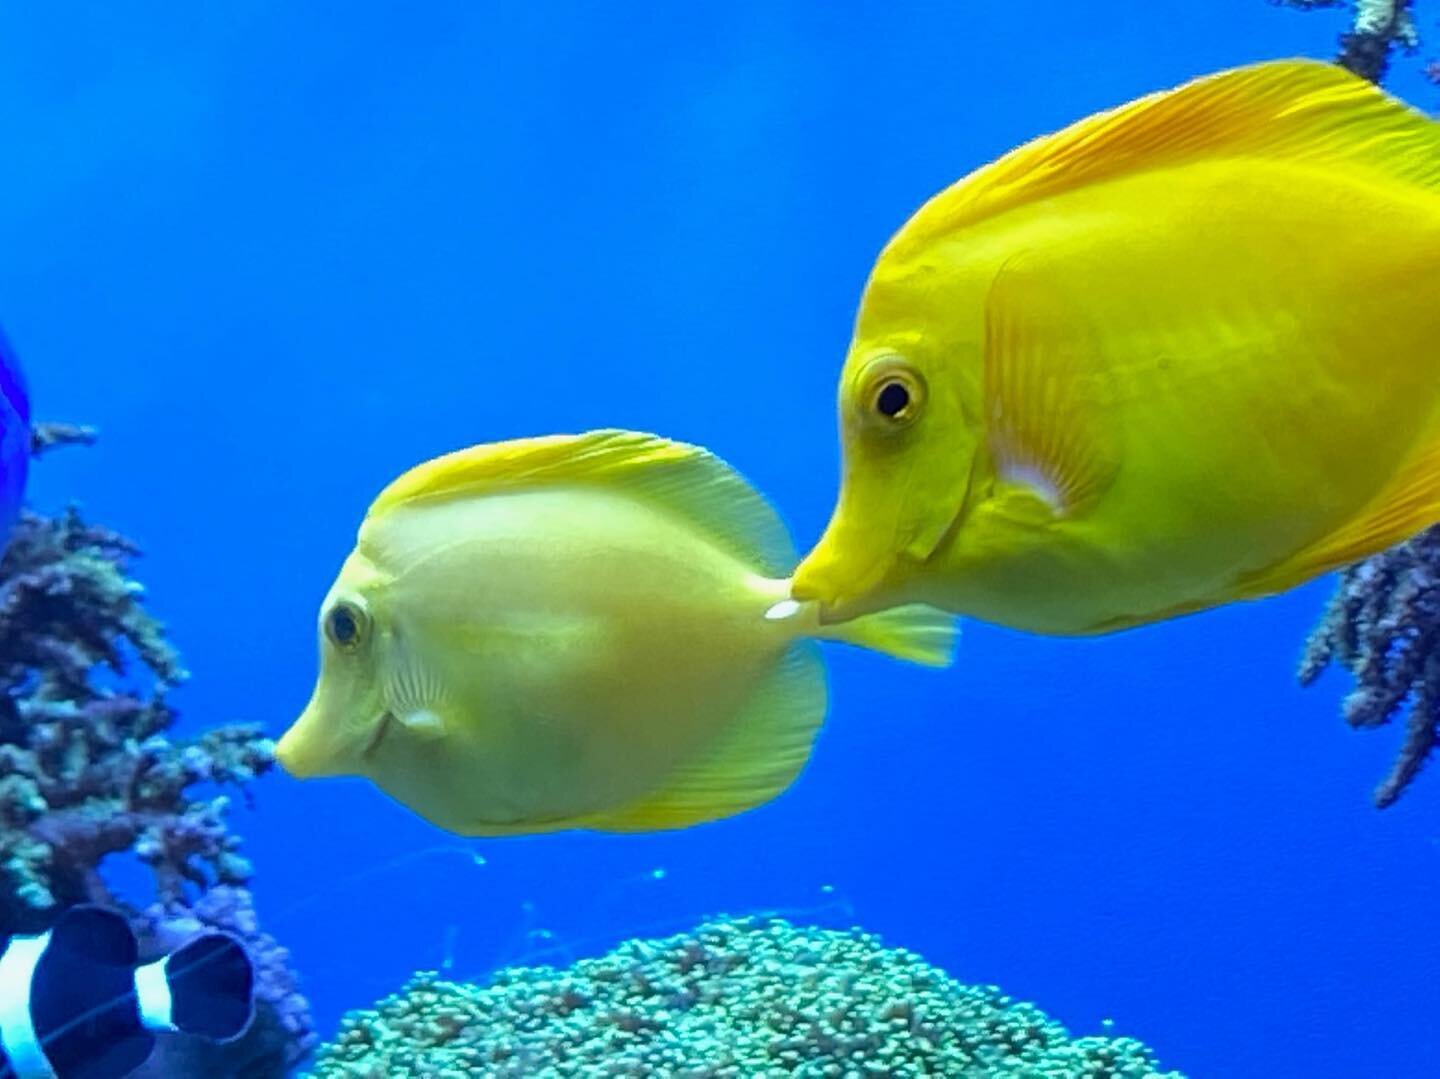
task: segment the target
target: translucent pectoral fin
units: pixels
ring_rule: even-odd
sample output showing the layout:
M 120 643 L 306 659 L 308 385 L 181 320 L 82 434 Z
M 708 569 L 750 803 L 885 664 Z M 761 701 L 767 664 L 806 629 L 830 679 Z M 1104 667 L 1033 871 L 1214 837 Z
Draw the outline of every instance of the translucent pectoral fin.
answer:
M 985 425 L 997 475 L 1002 481 L 1028 490 L 1055 515 L 1069 516 L 1086 511 L 1109 487 L 1120 465 L 1115 428 L 1117 418 L 1108 407 L 1102 335 L 1087 323 L 1083 304 L 1059 286 L 1059 275 L 1049 270 L 1042 255 L 1023 251 L 1001 266 L 987 296 L 984 365 Z

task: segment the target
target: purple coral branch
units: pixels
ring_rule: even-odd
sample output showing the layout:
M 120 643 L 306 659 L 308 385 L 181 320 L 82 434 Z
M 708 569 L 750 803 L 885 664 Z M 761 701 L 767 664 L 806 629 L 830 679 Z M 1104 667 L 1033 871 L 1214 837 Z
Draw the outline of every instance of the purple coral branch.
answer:
M 1345 667 L 1355 677 L 1355 685 L 1343 704 L 1345 719 L 1356 729 L 1385 726 L 1408 705 L 1407 735 L 1392 771 L 1376 790 L 1373 801 L 1379 809 L 1391 805 L 1416 777 L 1440 741 L 1440 530 L 1437 526 L 1399 546 L 1346 569 L 1326 613 L 1309 638 L 1298 674 L 1302 684 L 1309 685 L 1332 663 Z
M 1419 35 L 1414 15 L 1414 0 L 1277 0 L 1282 3 L 1305 10 L 1346 6 L 1354 7 L 1354 15 L 1350 28 L 1339 36 L 1339 50 L 1335 62 L 1367 80 L 1378 83 L 1384 79 L 1396 47 L 1412 53 L 1419 47 Z
M 220 727 L 189 743 L 170 739 L 175 716 L 165 693 L 188 677 L 162 627 L 143 605 L 143 589 L 128 573 L 138 548 L 118 533 L 89 524 L 73 508 L 55 518 L 23 513 L 0 560 L 0 910 L 0 932 L 41 930 L 66 905 L 91 900 L 126 910 L 147 948 L 156 955 L 209 926 L 242 935 L 260 969 L 257 1024 L 240 1042 L 220 1047 L 167 1035 L 150 1074 L 181 1077 L 225 1075 L 282 1076 L 309 1052 L 314 1041 L 306 1002 L 296 989 L 284 950 L 259 930 L 247 887 L 252 871 L 226 821 L 227 795 L 200 798 L 191 791 L 200 784 L 247 790 L 247 785 L 273 767 L 273 745 L 255 726 Z M 102 874 L 107 857 L 133 853 L 153 874 L 158 903 L 144 912 L 115 893 Z M 42 425 L 33 432 L 35 451 L 94 438 L 87 428 Z

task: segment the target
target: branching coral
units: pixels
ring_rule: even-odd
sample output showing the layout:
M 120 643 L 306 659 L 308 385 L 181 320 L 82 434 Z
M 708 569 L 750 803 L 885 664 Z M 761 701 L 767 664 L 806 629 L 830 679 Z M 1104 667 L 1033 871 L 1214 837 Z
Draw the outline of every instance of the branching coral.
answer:
M 175 718 L 165 693 L 187 676 L 161 627 L 142 605 L 143 589 L 126 573 L 135 546 L 114 532 L 88 524 L 73 510 L 53 519 L 26 512 L 17 524 L 0 564 L 0 820 L 0 932 L 31 932 L 45 927 L 59 907 L 90 900 L 129 911 L 145 946 L 153 951 L 178 943 L 177 926 L 234 928 L 239 918 L 255 955 L 284 956 L 254 925 L 246 885 L 252 872 L 225 820 L 226 795 L 200 796 L 199 785 L 240 788 L 273 766 L 272 744 L 251 726 L 220 727 L 191 742 L 172 741 L 167 733 Z M 261 1015 L 251 1034 L 197 1071 L 166 1074 L 230 1075 L 234 1060 L 271 1062 L 244 1075 L 280 1075 L 304 1054 L 313 1039 L 305 1004 L 282 965 L 274 963 L 262 982 Z M 109 888 L 100 872 L 107 857 L 129 852 L 150 868 L 155 883 L 156 907 L 143 913 Z M 39 428 L 33 442 L 37 448 L 91 439 L 83 428 Z
M 1159 1075 L 1150 1050 L 1131 1038 L 1075 1038 L 1033 1006 L 1013 1001 L 995 988 L 964 986 L 907 951 L 884 949 L 874 936 L 793 926 L 778 918 L 711 921 L 686 934 L 660 940 L 635 940 L 598 959 L 581 961 L 569 969 L 524 968 L 501 971 L 488 986 L 458 984 L 424 973 L 372 1011 L 349 1014 L 337 1039 L 318 1057 L 317 1079 L 387 1079 L 394 1076 L 482 1075 L 498 1079 L 538 1076 L 688 1076 L 692 1079 L 770 1075 L 855 1076 L 948 1075 L 1136 1079 Z
M 1433 528 L 1406 543 L 1344 570 L 1340 585 L 1323 618 L 1310 637 L 1298 673 L 1302 684 L 1309 684 L 1333 661 L 1352 672 L 1357 683 L 1344 703 L 1345 719 L 1357 729 L 1385 725 L 1409 702 L 1408 734 L 1393 770 L 1375 791 L 1375 804 L 1381 808 L 1391 805 L 1418 773 L 1440 739 L 1440 528 Z
M 1385 77 L 1394 50 L 1398 47 L 1407 52 L 1414 52 L 1420 44 L 1420 36 L 1414 16 L 1413 0 L 1280 0 L 1292 6 L 1304 9 L 1350 6 L 1355 11 L 1351 28 L 1339 36 L 1340 49 L 1336 62 L 1370 81 L 1378 82 Z

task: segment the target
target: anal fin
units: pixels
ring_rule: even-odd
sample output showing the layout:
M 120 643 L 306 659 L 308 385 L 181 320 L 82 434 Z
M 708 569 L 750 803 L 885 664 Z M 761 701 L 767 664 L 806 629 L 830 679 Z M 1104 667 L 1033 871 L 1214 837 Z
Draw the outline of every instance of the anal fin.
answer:
M 826 709 L 825 673 L 818 650 L 812 642 L 799 642 L 758 687 L 739 716 L 705 756 L 678 769 L 665 786 L 633 804 L 571 821 L 568 826 L 615 832 L 629 832 L 680 828 L 737 814 L 775 798 L 793 782 L 808 759 Z
M 1330 535 L 1274 567 L 1241 579 L 1236 598 L 1256 598 L 1287 590 L 1324 573 L 1349 565 L 1405 541 L 1440 520 L 1440 440 L 1435 440 L 1412 458 L 1365 510 Z

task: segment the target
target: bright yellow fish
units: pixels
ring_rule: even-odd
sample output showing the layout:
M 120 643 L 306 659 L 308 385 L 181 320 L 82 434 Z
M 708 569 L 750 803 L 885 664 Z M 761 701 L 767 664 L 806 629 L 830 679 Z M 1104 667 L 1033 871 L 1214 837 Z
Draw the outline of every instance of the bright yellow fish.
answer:
M 795 573 L 795 597 L 823 602 L 827 621 L 918 600 L 1017 628 L 1060 635 L 1101 633 L 1284 589 L 1396 543 L 1440 518 L 1440 126 L 1337 66 L 1288 60 L 1228 71 L 1096 116 L 1014 151 L 935 196 L 897 233 L 878 259 L 865 291 L 839 391 L 844 463 L 840 500 L 824 537 Z
M 528 833 L 568 828 L 626 831 L 679 827 L 744 811 L 780 794 L 801 770 L 826 711 L 824 671 L 810 637 L 829 636 L 932 665 L 950 661 L 954 619 L 928 608 L 902 609 L 827 630 L 819 626 L 816 608 L 792 601 L 786 574 L 796 559 L 783 525 L 762 498 L 720 460 L 698 448 L 634 432 L 600 431 L 479 446 L 422 464 L 387 486 L 372 506 L 319 615 L 321 673 L 309 706 L 277 746 L 278 761 L 295 776 L 361 774 L 443 829 L 469 835 Z

